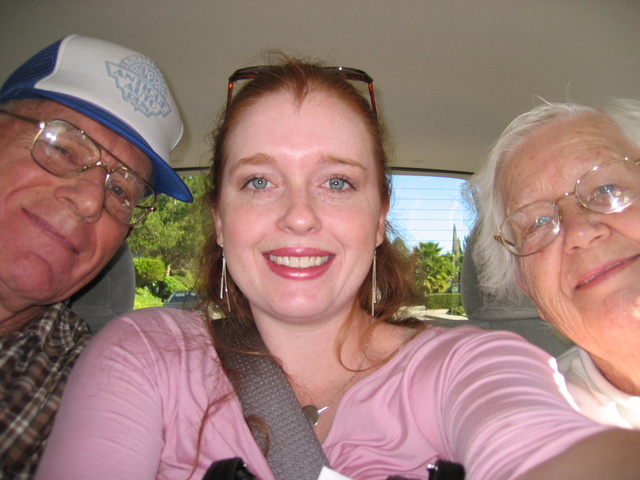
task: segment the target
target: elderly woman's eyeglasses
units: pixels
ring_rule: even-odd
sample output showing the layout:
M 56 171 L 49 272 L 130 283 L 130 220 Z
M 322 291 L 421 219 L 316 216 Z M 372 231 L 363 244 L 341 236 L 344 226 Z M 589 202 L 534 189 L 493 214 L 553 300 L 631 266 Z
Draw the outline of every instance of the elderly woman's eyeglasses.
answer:
M 538 252 L 550 244 L 560 232 L 562 216 L 557 203 L 566 197 L 574 195 L 582 207 L 595 213 L 608 214 L 621 212 L 640 198 L 640 169 L 638 165 L 640 160 L 634 161 L 625 158 L 604 163 L 593 168 L 577 180 L 573 192 L 566 192 L 552 202 L 541 200 L 526 205 L 512 212 L 502 223 L 498 234 L 493 237 L 502 243 L 509 252 L 517 256 L 527 256 Z
M 100 167 L 106 171 L 104 205 L 106 212 L 119 223 L 126 226 L 133 226 L 143 221 L 149 213 L 155 210 L 156 195 L 151 185 L 120 160 L 81 130 L 66 121 L 57 119 L 46 122 L 1 110 L 0 113 L 38 126 L 39 130 L 34 139 L 31 148 L 32 159 L 42 168 L 55 176 L 64 178 L 75 177 L 95 167 Z M 101 161 L 103 149 L 120 164 L 113 168 Z
M 336 66 L 331 66 L 323 68 L 349 81 L 356 81 L 365 83 L 368 89 L 373 113 L 377 116 L 377 112 L 373 86 L 373 79 L 365 72 L 361 70 L 353 68 Z M 237 70 L 229 77 L 228 84 L 227 107 L 231 102 L 233 95 L 233 91 L 235 83 L 242 80 L 252 80 L 262 74 L 272 71 L 278 67 L 263 65 L 244 68 Z

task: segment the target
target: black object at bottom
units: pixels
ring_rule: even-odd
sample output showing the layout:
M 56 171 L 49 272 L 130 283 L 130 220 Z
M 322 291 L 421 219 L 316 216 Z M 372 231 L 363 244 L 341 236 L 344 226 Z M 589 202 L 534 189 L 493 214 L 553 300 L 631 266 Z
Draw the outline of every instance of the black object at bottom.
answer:
M 429 480 L 464 480 L 465 476 L 465 472 L 464 467 L 460 464 L 448 461 L 438 460 L 434 465 L 428 467 L 429 473 Z
M 204 475 L 203 480 L 254 480 L 255 476 L 247 469 L 246 465 L 241 458 L 234 458 L 230 459 L 222 460 L 213 463 Z
M 255 476 L 249 471 L 241 458 L 234 458 L 218 461 L 213 463 L 204 475 L 203 480 L 254 480 Z M 438 460 L 435 464 L 428 467 L 429 475 L 429 480 L 464 480 L 465 476 L 465 470 L 461 464 L 440 460 Z M 390 476 L 386 480 L 410 480 L 412 479 L 400 476 Z
M 457 463 L 439 460 L 433 465 L 429 465 L 428 468 L 429 475 L 428 480 L 464 480 L 465 476 L 465 471 L 462 465 Z M 389 480 L 416 480 L 405 477 L 399 476 L 391 476 L 386 479 Z

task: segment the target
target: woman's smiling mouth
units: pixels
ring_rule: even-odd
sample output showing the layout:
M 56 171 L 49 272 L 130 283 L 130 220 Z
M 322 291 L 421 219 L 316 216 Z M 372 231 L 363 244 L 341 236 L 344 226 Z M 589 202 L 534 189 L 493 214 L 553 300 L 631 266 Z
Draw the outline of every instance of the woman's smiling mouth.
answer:
M 268 256 L 269 260 L 279 265 L 300 269 L 320 266 L 328 262 L 331 256 L 330 255 L 322 256 L 278 256 L 269 254 Z
M 608 266 L 578 283 L 574 289 L 574 291 L 578 290 L 583 287 L 587 285 L 606 274 L 612 270 L 630 263 L 634 261 L 640 257 L 640 255 L 636 255 L 623 260 L 619 261 L 612 264 Z

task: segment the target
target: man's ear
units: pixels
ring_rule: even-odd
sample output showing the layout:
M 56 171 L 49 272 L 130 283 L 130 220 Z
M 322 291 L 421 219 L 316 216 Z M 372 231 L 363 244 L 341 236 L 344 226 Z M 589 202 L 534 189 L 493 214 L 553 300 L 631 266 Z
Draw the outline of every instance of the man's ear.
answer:
M 216 235 L 216 243 L 222 248 L 224 244 L 224 241 L 222 231 L 222 221 L 218 212 L 212 207 L 211 213 L 214 224 Z

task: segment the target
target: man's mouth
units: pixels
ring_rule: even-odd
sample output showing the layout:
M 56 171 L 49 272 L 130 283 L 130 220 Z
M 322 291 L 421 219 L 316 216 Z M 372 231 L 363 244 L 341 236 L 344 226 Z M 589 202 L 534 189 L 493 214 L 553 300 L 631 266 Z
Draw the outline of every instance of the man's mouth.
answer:
M 54 228 L 51 224 L 42 218 L 24 209 L 25 214 L 42 230 L 55 239 L 61 244 L 70 250 L 75 253 L 79 253 L 79 249 L 64 235 L 60 233 L 58 229 Z
M 330 257 L 329 255 L 325 256 L 284 256 L 268 255 L 269 260 L 279 265 L 285 266 L 293 268 L 302 269 L 321 266 L 329 261 Z

